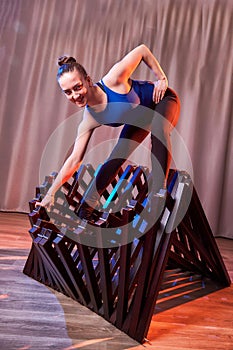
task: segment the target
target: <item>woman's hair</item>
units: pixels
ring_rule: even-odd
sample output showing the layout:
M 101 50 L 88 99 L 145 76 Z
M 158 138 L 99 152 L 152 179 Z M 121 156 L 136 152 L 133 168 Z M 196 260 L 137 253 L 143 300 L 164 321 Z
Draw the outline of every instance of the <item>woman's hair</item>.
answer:
M 72 57 L 62 56 L 58 58 L 58 66 L 59 66 L 57 74 L 57 80 L 65 73 L 74 71 L 76 69 L 79 73 L 83 75 L 84 79 L 85 78 L 88 76 L 86 71 L 84 67 L 76 61 L 76 59 Z

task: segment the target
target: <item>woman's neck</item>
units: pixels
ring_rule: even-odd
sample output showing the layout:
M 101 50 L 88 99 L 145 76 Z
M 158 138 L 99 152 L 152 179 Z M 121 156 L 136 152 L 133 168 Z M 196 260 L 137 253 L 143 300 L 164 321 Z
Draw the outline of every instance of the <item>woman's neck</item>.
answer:
M 93 85 L 90 91 L 90 94 L 88 100 L 88 106 L 92 108 L 96 106 L 106 104 L 107 102 L 107 96 L 103 90 L 97 85 Z

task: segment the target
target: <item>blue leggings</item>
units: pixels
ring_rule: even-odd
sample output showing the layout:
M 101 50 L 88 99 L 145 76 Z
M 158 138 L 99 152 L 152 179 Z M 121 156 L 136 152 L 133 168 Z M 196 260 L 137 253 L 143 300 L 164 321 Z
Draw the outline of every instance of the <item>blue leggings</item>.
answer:
M 105 189 L 112 181 L 117 174 L 120 168 L 135 149 L 145 139 L 150 132 L 151 135 L 152 169 L 153 182 L 152 191 L 156 193 L 161 188 L 163 188 L 166 182 L 171 161 L 171 149 L 170 134 L 172 129 L 178 121 L 180 109 L 180 102 L 178 97 L 172 89 L 168 88 L 162 100 L 157 104 L 155 104 L 154 110 L 145 109 L 150 112 L 148 112 L 141 114 L 142 109 L 139 109 L 138 117 L 135 117 L 136 125 L 125 124 L 120 134 L 118 141 L 107 160 L 102 166 L 97 174 L 95 184 L 90 188 L 84 197 L 84 200 L 89 200 L 93 201 L 103 193 Z

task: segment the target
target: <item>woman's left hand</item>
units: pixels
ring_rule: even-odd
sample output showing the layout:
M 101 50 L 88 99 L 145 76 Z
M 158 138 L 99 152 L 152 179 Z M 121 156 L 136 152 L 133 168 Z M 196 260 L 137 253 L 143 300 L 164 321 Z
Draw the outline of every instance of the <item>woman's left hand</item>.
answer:
M 163 98 L 168 86 L 168 81 L 166 77 L 163 78 L 163 79 L 153 82 L 154 86 L 153 95 L 153 100 L 156 104 L 160 102 Z

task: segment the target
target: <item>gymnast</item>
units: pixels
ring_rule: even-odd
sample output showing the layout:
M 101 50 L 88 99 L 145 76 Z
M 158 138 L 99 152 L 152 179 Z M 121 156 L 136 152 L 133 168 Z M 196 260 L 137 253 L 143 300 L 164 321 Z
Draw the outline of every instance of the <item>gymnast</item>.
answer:
M 94 218 L 95 209 L 100 210 L 100 197 L 134 149 L 142 142 L 149 133 L 151 134 L 151 153 L 156 161 L 152 161 L 152 171 L 153 183 L 150 195 L 156 194 L 161 188 L 165 188 L 171 161 L 171 151 L 170 134 L 172 129 L 178 121 L 180 108 L 180 101 L 175 91 L 168 87 L 168 80 L 158 61 L 147 46 L 143 44 L 136 47 L 112 67 L 106 75 L 98 82 L 94 83 L 83 66 L 72 57 L 61 56 L 58 60 L 59 69 L 57 75 L 58 84 L 67 98 L 78 107 L 83 108 L 83 116 L 78 128 L 77 135 L 72 152 L 65 162 L 52 185 L 41 202 L 36 202 L 36 206 L 43 206 L 49 209 L 54 203 L 54 196 L 56 192 L 74 173 L 81 165 L 88 143 L 95 128 L 105 125 L 112 127 L 123 126 L 119 138 L 108 159 L 104 162 L 96 176 L 95 182 L 84 195 L 77 214 L 80 218 L 91 222 Z M 131 76 L 142 61 L 151 69 L 155 76 L 154 82 L 133 80 Z M 143 116 L 142 109 L 148 111 Z

